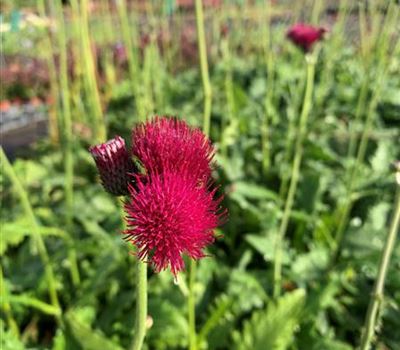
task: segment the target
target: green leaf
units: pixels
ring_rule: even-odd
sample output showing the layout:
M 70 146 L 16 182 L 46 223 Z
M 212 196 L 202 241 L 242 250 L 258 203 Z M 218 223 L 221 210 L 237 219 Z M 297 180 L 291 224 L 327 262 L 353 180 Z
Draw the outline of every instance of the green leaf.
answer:
M 354 348 L 349 345 L 343 342 L 329 339 L 322 339 L 316 343 L 312 348 L 311 350 L 318 350 L 322 349 L 327 350 L 351 350 Z
M 276 231 L 264 235 L 254 234 L 246 234 L 245 239 L 250 245 L 256 251 L 261 254 L 266 262 L 270 262 L 274 259 L 275 249 L 275 241 Z M 286 249 L 283 251 L 282 262 L 284 264 L 290 263 L 290 258 L 287 250 Z
M 13 221 L 4 223 L 1 228 L 0 249 L 0 257 L 6 252 L 8 248 L 19 245 L 23 241 L 25 237 L 33 235 L 31 227 L 30 221 L 24 217 Z M 70 236 L 63 230 L 59 228 L 55 227 L 48 227 L 40 226 L 39 231 L 42 236 L 54 236 L 59 237 L 67 241 L 71 240 Z
M 268 200 L 279 201 L 279 196 L 274 192 L 256 184 L 240 181 L 233 183 L 233 192 L 231 196 L 241 196 L 249 199 Z
M 119 346 L 112 342 L 98 330 L 93 330 L 91 326 L 81 320 L 82 318 L 79 314 L 79 309 L 75 309 L 69 311 L 66 315 L 65 319 L 66 319 L 68 335 L 72 337 L 76 348 L 84 350 L 96 350 L 100 349 L 105 350 L 123 350 Z M 69 349 L 72 347 L 68 346 L 67 348 Z
M 371 164 L 374 171 L 374 172 L 379 173 L 383 173 L 387 171 L 389 169 L 391 160 L 393 159 L 392 156 L 390 147 L 392 143 L 393 142 L 389 140 L 387 141 L 382 141 L 379 143 L 377 148 L 371 160 Z
M 211 308 L 209 316 L 206 322 L 199 332 L 198 339 L 199 343 L 206 339 L 209 332 L 212 331 L 225 316 L 233 302 L 232 298 L 226 295 L 223 295 L 217 298 L 216 297 L 215 305 Z
M 0 318 L 0 349 L 5 350 L 24 350 L 25 346 L 11 330 L 5 330 L 5 325 L 4 321 Z
M 266 310 L 254 312 L 250 320 L 245 322 L 242 333 L 235 333 L 234 337 L 237 349 L 242 350 L 246 350 L 250 349 L 255 350 L 286 350 L 292 342 L 294 333 L 300 322 L 300 318 L 303 308 L 305 297 L 305 292 L 302 288 L 285 295 L 276 301 L 271 303 Z
M 16 221 L 3 223 L 1 228 L 0 247 L 0 256 L 4 256 L 3 255 L 9 247 L 16 246 L 22 242 L 26 236 L 30 234 L 30 227 L 29 220 L 23 218 Z
M 316 279 L 321 276 L 324 272 L 326 268 L 329 261 L 329 253 L 327 249 L 323 247 L 314 247 L 307 253 L 298 255 L 291 265 L 292 267 L 292 279 L 298 283 L 304 283 Z
M 67 350 L 66 345 L 66 340 L 63 331 L 60 329 L 58 329 L 55 336 L 53 341 L 53 345 L 52 350 Z

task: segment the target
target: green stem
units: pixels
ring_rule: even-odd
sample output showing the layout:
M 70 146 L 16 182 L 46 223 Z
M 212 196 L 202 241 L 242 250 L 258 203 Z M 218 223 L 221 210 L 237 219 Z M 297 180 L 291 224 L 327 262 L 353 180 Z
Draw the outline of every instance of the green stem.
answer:
M 104 142 L 107 138 L 107 130 L 103 114 L 101 100 L 96 75 L 96 69 L 89 32 L 88 11 L 88 0 L 80 0 L 80 15 L 81 37 L 82 42 L 83 56 L 85 67 L 84 73 L 88 82 L 89 91 L 88 92 L 88 96 L 95 125 L 95 138 L 98 143 Z
M 121 31 L 122 37 L 127 54 L 128 66 L 130 81 L 132 89 L 135 99 L 136 111 L 138 116 L 138 120 L 141 121 L 145 120 L 146 116 L 146 112 L 142 96 L 141 81 L 140 77 L 139 62 L 138 54 L 136 48 L 137 41 L 135 24 L 131 25 L 129 21 L 127 8 L 125 0 L 117 0 L 116 2 L 118 14 L 121 26 Z M 131 35 L 132 30 L 133 34 Z
M 136 310 L 134 332 L 134 336 L 131 347 L 131 350 L 140 350 L 143 345 L 146 333 L 147 309 L 148 300 L 147 299 L 147 263 L 140 261 L 136 256 Z M 123 227 L 125 227 L 125 220 L 124 218 L 125 214 L 123 201 L 119 201 L 119 205 Z
M 203 85 L 204 95 L 203 133 L 207 136 L 209 136 L 210 128 L 211 104 L 212 100 L 212 92 L 209 75 L 208 66 L 206 46 L 203 9 L 201 0 L 195 0 L 197 30 L 198 36 L 198 47 L 200 58 L 200 66 Z M 191 260 L 190 264 L 189 277 L 188 311 L 189 323 L 189 345 L 191 350 L 197 350 L 197 339 L 195 323 L 195 300 L 194 287 L 196 275 L 196 266 L 197 264 L 195 260 Z
M 7 176 L 8 176 L 20 200 L 26 216 L 29 220 L 38 252 L 43 265 L 48 286 L 48 290 L 51 302 L 52 305 L 58 309 L 61 310 L 58 297 L 55 278 L 46 247 L 43 239 L 40 233 L 37 221 L 30 203 L 28 195 L 18 178 L 4 152 L 2 147 L 0 147 L 0 157 L 2 168 Z M 60 322 L 61 324 L 61 318 L 57 317 Z
M 283 215 L 277 236 L 275 246 L 274 271 L 274 284 L 273 291 L 274 297 L 278 297 L 281 293 L 282 265 L 282 243 L 287 229 L 297 187 L 298 183 L 303 152 L 303 145 L 306 134 L 307 124 L 309 114 L 312 103 L 312 97 L 314 81 L 316 55 L 314 56 L 306 56 L 307 68 L 307 74 L 306 87 L 302 112 L 300 117 L 298 137 L 296 141 L 295 154 L 291 172 L 291 177 L 288 194 L 286 200 Z
M 208 65 L 207 55 L 205 34 L 204 25 L 204 17 L 202 4 L 202 0 L 195 0 L 196 14 L 196 19 L 198 38 L 198 47 L 200 59 L 200 64 L 201 72 L 204 94 L 204 105 L 203 126 L 203 130 L 206 135 L 209 135 L 210 129 L 211 106 L 212 100 L 212 91 L 209 74 Z
M 296 116 L 297 112 L 300 108 L 302 101 L 302 99 L 298 97 L 303 89 L 303 84 L 299 83 L 293 85 L 293 91 L 290 93 L 289 98 L 292 104 L 287 108 L 288 126 L 287 136 L 286 138 L 284 156 L 282 161 L 283 165 L 289 163 L 292 156 L 297 133 L 297 120 Z M 279 189 L 279 197 L 283 202 L 286 198 L 288 185 L 290 179 L 290 175 L 288 171 L 282 171 L 280 188 Z M 291 90 L 291 87 L 288 88 Z
M 69 88 L 67 58 L 67 46 L 63 13 L 61 0 L 56 1 L 57 20 L 59 27 L 57 31 L 57 35 L 60 52 L 60 82 L 62 97 L 63 123 L 63 133 L 62 138 L 64 153 L 65 185 L 64 189 L 65 191 L 66 206 L 65 219 L 68 231 L 72 234 L 73 228 L 73 210 L 74 206 L 73 189 L 73 182 L 74 170 L 72 144 L 72 123 Z M 76 287 L 80 282 L 79 272 L 76 258 L 76 254 L 73 247 L 69 246 L 69 256 L 72 281 Z
M 188 301 L 188 310 L 189 332 L 189 350 L 197 350 L 197 338 L 195 322 L 195 296 L 194 287 L 195 283 L 196 271 L 197 262 L 191 259 L 190 262 L 189 279 L 189 283 L 188 290 L 189 288 Z
M 350 134 L 350 139 L 349 143 L 347 156 L 351 158 L 354 154 L 356 147 L 356 143 L 357 134 L 354 129 L 353 125 L 355 125 L 359 122 L 362 115 L 365 109 L 369 84 L 369 76 L 368 78 L 369 72 L 366 70 L 363 80 L 357 104 L 354 120 L 351 121 L 349 130 Z
M 264 106 L 265 109 L 263 121 L 261 127 L 262 146 L 263 162 L 263 170 L 265 174 L 270 167 L 271 159 L 270 126 L 272 117 L 272 108 L 274 85 L 274 63 L 272 47 L 271 42 L 271 14 L 272 6 L 268 0 L 265 7 L 266 15 L 266 20 L 262 22 L 264 22 L 265 41 L 264 50 L 265 60 L 267 71 L 267 89 L 265 97 Z
M 143 344 L 146 333 L 147 307 L 147 264 L 137 259 L 136 286 L 137 290 L 136 299 L 136 317 L 134 333 L 134 338 L 131 350 L 138 350 L 142 349 Z
M 389 231 L 381 257 L 379 269 L 377 277 L 369 305 L 361 338 L 360 350 L 368 350 L 373 337 L 374 336 L 375 328 L 378 318 L 378 314 L 379 308 L 383 301 L 384 295 L 384 285 L 391 256 L 399 229 L 400 217 L 400 190 L 398 190 L 395 201 L 395 209 Z
M 49 72 L 49 81 L 51 97 L 53 98 L 53 104 L 49 106 L 49 135 L 51 140 L 54 145 L 58 144 L 59 140 L 59 127 L 57 105 L 58 88 L 57 77 L 56 69 L 53 57 L 53 46 L 51 40 L 51 35 L 50 30 L 46 29 L 46 34 L 44 37 L 44 47 L 46 51 L 46 57 L 47 65 Z M 44 0 L 37 0 L 37 6 L 39 14 L 43 19 L 46 18 L 46 12 L 45 7 Z
M 323 8 L 325 4 L 325 2 L 321 0 L 315 0 L 313 3 L 313 5 L 311 17 L 311 23 L 314 25 L 318 25 L 319 23 L 320 16 Z
M 236 119 L 236 107 L 233 88 L 234 88 L 233 83 L 232 71 L 231 62 L 231 58 L 228 38 L 223 38 L 221 41 L 221 48 L 223 59 L 225 63 L 226 70 L 225 81 L 224 87 L 225 87 L 226 104 L 227 108 L 227 114 L 224 114 L 221 119 L 220 144 L 220 154 L 226 158 L 228 154 L 227 145 L 226 139 L 224 131 L 228 125 L 228 121 Z

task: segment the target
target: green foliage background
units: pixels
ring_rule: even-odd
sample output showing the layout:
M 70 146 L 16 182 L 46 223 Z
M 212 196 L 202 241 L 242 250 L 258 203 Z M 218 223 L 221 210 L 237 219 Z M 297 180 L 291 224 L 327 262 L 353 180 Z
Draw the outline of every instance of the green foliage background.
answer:
M 210 72 L 213 94 L 211 137 L 217 149 L 215 177 L 225 197 L 223 204 L 229 211 L 229 221 L 216 233 L 224 235 L 207 251 L 211 255 L 199 262 L 195 288 L 198 337 L 201 349 L 308 349 L 345 350 L 357 347 L 397 190 L 391 163 L 400 158 L 400 52 L 398 38 L 399 22 L 392 29 L 384 25 L 386 18 L 384 10 L 375 14 L 377 31 L 346 38 L 346 27 L 337 33 L 335 25 L 322 44 L 316 69 L 316 81 L 298 189 L 288 231 L 284 243 L 283 272 L 283 297 L 272 300 L 272 279 L 275 238 L 278 230 L 293 156 L 298 119 L 304 94 L 305 73 L 304 54 L 285 40 L 286 22 L 271 26 L 271 50 L 265 47 L 265 24 L 258 22 L 247 31 L 242 30 L 245 23 L 241 18 L 231 19 L 228 39 L 221 37 L 218 28 L 226 19 L 223 10 L 209 20 L 216 27 L 209 42 Z M 73 133 L 74 180 L 73 225 L 70 233 L 65 226 L 65 179 L 62 148 L 46 139 L 21 152 L 13 163 L 13 168 L 28 194 L 55 273 L 64 326 L 57 325 L 54 316 L 59 311 L 50 305 L 43 265 L 39 258 L 30 223 L 8 178 L 1 173 L 2 196 L 1 229 L 2 296 L 1 349 L 127 349 L 133 335 L 135 295 L 133 250 L 121 238 L 122 223 L 121 202 L 103 191 L 98 181 L 95 166 L 87 149 L 94 142 L 90 136 Z M 197 127 L 202 125 L 203 94 L 200 74 L 197 64 L 187 64 L 184 57 L 173 56 L 179 40 L 174 40 L 170 47 L 172 59 L 160 54 L 154 41 L 145 48 L 139 64 L 139 76 L 147 115 L 159 114 L 178 115 Z M 182 349 L 188 347 L 188 329 L 186 305 L 187 288 L 185 272 L 175 284 L 169 271 L 156 274 L 149 271 L 149 316 L 151 320 L 145 342 L 145 349 Z M 391 262 L 374 349 L 400 349 L 400 247 L 397 243 Z M 133 95 L 127 73 L 117 83 L 100 87 L 101 92 L 108 95 L 105 117 L 108 125 L 108 136 L 120 135 L 129 142 L 131 128 L 138 122 L 137 97 Z M 351 193 L 352 205 L 338 259 L 331 259 L 338 222 L 348 196 L 348 177 L 356 158 L 347 153 L 352 134 L 358 142 L 366 126 L 367 113 L 372 113 L 372 126 L 368 135 L 368 146 Z M 86 96 L 83 92 L 73 104 L 73 122 L 92 128 L 86 117 Z M 77 286 L 71 282 L 69 252 L 71 245 L 76 252 L 81 280 Z M 1 38 L 12 52 L 23 32 Z M 364 83 L 367 89 L 360 119 L 354 120 Z M 39 29 L 33 53 L 39 56 L 44 32 Z M 92 35 L 103 39 L 94 18 L 91 24 Z M 16 336 L 10 325 L 10 317 L 16 322 L 20 335 Z M 386 36 L 391 38 L 387 47 L 381 44 Z M 154 30 L 159 26 L 152 24 L 146 30 Z

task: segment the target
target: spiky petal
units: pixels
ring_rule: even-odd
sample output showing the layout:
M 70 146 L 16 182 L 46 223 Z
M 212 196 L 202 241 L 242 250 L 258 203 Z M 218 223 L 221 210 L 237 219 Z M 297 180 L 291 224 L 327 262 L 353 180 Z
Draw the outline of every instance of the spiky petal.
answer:
M 215 191 L 203 186 L 198 186 L 196 179 L 183 173 L 167 171 L 161 174 L 151 174 L 145 179 L 138 177 L 136 187 L 129 185 L 130 199 L 125 205 L 127 228 L 125 232 L 126 238 L 138 247 L 138 257 L 151 263 L 157 272 L 166 269 L 169 265 L 171 272 L 175 275 L 184 268 L 183 253 L 194 259 L 198 259 L 204 256 L 204 248 L 214 241 L 214 230 L 218 225 L 222 214 L 219 209 L 220 199 L 214 200 Z
M 185 121 L 174 118 L 160 117 L 156 116 L 152 121 L 138 125 L 132 132 L 132 152 L 141 162 L 148 173 L 161 174 L 166 171 L 179 173 L 186 172 L 199 181 L 206 182 L 211 178 L 212 162 L 214 154 L 214 150 L 212 145 L 208 138 L 198 129 L 190 127 Z
M 100 176 L 102 184 L 106 191 L 116 196 L 126 195 L 129 194 L 128 185 L 133 179 L 132 175 L 135 171 L 135 166 L 126 148 L 124 139 L 117 135 L 116 137 L 102 144 L 94 146 L 89 149 L 96 163 Z
M 297 46 L 305 52 L 310 52 L 315 43 L 323 39 L 324 34 L 326 31 L 326 29 L 322 27 L 317 27 L 301 23 L 297 23 L 290 28 L 287 33 L 287 37 Z

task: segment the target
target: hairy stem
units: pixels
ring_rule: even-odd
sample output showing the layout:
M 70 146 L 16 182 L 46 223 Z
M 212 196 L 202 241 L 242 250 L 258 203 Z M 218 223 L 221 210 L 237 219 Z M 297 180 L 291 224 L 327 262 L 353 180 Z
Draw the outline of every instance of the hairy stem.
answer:
M 188 310 L 189 332 L 189 350 L 197 350 L 197 338 L 195 322 L 195 296 L 194 289 L 196 273 L 196 266 L 197 264 L 195 260 L 190 261 L 189 279 L 189 283 L 188 290 L 189 288 L 188 301 Z
M 136 317 L 134 333 L 134 337 L 131 349 L 134 350 L 138 350 L 142 349 L 146 332 L 147 308 L 147 264 L 137 259 L 136 282 Z

